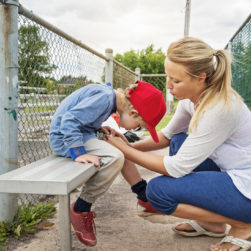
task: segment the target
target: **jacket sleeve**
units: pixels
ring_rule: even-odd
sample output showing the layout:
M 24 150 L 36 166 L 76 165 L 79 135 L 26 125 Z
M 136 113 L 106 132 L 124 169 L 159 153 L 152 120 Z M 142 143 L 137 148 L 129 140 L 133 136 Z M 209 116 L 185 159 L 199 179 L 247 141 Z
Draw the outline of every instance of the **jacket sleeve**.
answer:
M 236 128 L 239 122 L 239 113 L 237 108 L 231 109 L 228 112 L 216 107 L 204 113 L 198 122 L 197 128 L 187 137 L 185 141 L 180 148 L 176 155 L 172 156 L 164 156 L 164 164 L 167 171 L 172 177 L 181 177 L 186 175 L 190 173 L 201 163 L 207 158 L 221 145 L 232 135 Z
M 73 148 L 82 147 L 72 153 L 78 156 L 78 151 L 80 156 L 85 151 L 83 143 L 83 131 L 92 131 L 96 129 L 93 127 L 93 123 L 98 120 L 102 121 L 103 117 L 104 119 L 107 114 L 107 110 L 109 109 L 109 97 L 104 93 L 96 93 L 96 94 L 82 100 L 75 106 L 65 113 L 62 118 L 60 128 L 61 133 L 64 135 L 64 143 L 69 149 Z

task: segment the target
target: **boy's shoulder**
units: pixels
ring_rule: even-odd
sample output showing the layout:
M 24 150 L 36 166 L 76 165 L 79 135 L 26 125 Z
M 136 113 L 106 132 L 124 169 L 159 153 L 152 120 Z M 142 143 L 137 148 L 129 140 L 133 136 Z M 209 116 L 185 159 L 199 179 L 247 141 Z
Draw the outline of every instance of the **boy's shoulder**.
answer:
M 92 90 L 109 92 L 114 91 L 110 83 L 105 84 L 101 84 L 91 83 L 86 86 L 82 88 Z
M 72 97 L 70 98 L 83 97 L 97 95 L 111 95 L 114 91 L 112 87 L 105 84 L 101 84 L 91 83 L 75 91 L 70 95 L 68 95 Z

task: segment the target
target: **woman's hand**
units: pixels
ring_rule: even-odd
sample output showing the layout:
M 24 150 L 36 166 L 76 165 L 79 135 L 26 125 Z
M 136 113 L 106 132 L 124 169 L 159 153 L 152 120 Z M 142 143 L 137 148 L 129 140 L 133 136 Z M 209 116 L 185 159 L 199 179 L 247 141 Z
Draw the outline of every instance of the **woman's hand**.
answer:
M 130 144 L 124 135 L 120 133 L 112 128 L 108 126 L 103 126 L 105 127 L 101 127 L 100 129 L 104 134 L 105 132 L 105 137 L 107 137 L 107 135 L 111 135 L 116 137 L 120 137 L 126 144 L 130 146 Z
M 122 138 L 117 136 L 107 135 L 107 137 L 106 141 L 119 149 L 121 150 L 126 146 L 131 144 L 126 144 L 129 142 L 125 142 Z
M 86 153 L 86 154 L 81 155 L 76 158 L 75 161 L 81 163 L 92 163 L 98 168 L 100 168 L 100 161 L 101 157 L 96 156 L 92 155 Z

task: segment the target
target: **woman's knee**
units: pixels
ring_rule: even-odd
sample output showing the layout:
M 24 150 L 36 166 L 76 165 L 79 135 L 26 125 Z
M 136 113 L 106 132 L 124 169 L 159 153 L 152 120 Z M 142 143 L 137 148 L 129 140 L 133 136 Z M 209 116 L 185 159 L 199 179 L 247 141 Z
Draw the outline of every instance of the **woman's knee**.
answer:
M 146 195 L 148 200 L 154 208 L 155 208 L 159 211 L 164 213 L 168 215 L 172 214 L 176 209 L 177 208 L 178 202 L 174 199 L 172 197 L 169 193 L 169 191 L 172 188 L 168 189 L 168 188 L 170 184 L 168 182 L 170 178 L 165 176 L 161 176 L 150 180 L 151 181 L 147 184 Z
M 156 196 L 157 193 L 158 195 L 158 177 L 156 178 L 154 178 L 149 181 L 147 185 L 146 192 L 147 199 L 150 201 L 150 200 L 154 200 Z

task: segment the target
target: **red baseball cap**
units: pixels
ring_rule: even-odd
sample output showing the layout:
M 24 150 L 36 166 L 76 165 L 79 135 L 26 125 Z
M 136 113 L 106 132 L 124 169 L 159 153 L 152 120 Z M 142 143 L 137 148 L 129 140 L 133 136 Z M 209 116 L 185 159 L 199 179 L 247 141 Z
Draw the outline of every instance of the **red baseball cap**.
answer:
M 141 81 L 137 81 L 138 85 L 135 90 L 131 89 L 129 91 L 129 99 L 132 104 L 142 118 L 143 118 L 147 125 L 147 127 L 152 137 L 155 142 L 159 142 L 158 136 L 155 128 L 160 121 L 162 119 L 166 112 L 166 105 L 162 92 L 150 84 L 151 83 Z

